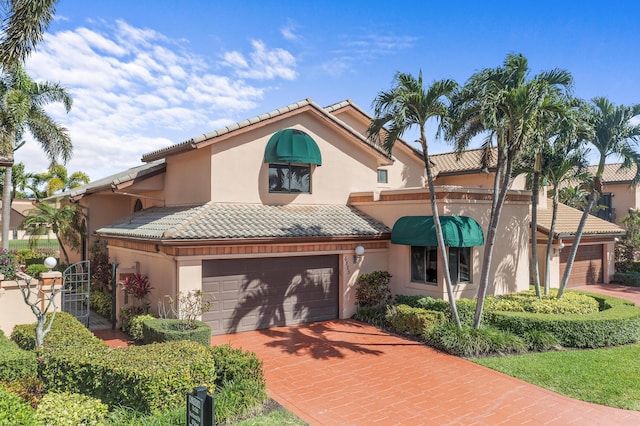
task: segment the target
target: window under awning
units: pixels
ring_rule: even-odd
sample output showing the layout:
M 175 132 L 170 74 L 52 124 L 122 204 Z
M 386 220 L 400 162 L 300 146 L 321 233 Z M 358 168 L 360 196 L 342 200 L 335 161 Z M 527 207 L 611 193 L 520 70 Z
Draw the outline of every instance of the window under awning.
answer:
M 437 240 L 433 216 L 405 216 L 398 219 L 393 226 L 391 239 L 392 243 L 413 246 L 437 246 Z M 480 246 L 484 244 L 484 239 L 483 232 L 479 224 L 472 218 L 465 216 L 440 216 L 444 242 L 445 246 L 454 247 L 467 247 Z
M 313 164 L 321 166 L 322 162 L 320 151 L 315 141 L 307 134 L 301 130 L 293 129 L 284 129 L 275 133 L 269 140 L 266 147 L 264 157 L 264 163 L 290 163 Z

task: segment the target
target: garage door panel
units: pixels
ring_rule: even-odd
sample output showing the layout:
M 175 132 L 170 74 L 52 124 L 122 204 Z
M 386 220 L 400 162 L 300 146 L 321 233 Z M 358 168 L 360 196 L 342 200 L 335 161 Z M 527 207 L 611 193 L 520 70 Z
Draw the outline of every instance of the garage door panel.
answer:
M 600 243 L 596 245 L 586 245 L 580 246 L 577 252 L 569 279 L 568 286 L 586 285 L 599 283 L 603 283 L 603 247 Z M 566 247 L 561 253 L 560 262 L 560 274 L 561 279 L 564 274 L 570 251 L 570 247 Z
M 324 320 L 338 318 L 338 256 L 310 256 L 308 257 L 213 260 L 203 262 L 203 291 L 214 295 L 219 308 L 211 311 L 203 316 L 203 320 L 212 325 L 212 334 L 222 334 L 230 332 L 243 331 L 304 322 Z

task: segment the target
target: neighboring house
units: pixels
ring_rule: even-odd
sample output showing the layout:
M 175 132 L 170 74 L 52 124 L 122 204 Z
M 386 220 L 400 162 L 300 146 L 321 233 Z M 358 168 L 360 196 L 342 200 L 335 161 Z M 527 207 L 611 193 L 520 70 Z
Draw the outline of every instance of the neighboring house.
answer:
M 22 224 L 26 215 L 28 214 L 28 210 L 32 209 L 35 203 L 33 200 L 25 199 L 14 199 L 11 204 L 10 227 L 10 239 L 16 239 L 29 238 L 25 236 L 25 232 L 22 228 Z M 0 210 L 2 206 L 2 202 L 0 200 Z M 2 219 L 0 217 L 0 227 L 2 223 Z
M 202 317 L 218 334 L 351 316 L 355 311 L 354 285 L 360 274 L 384 269 L 392 274 L 392 292 L 447 298 L 433 233 L 428 191 L 424 187 L 424 166 L 421 153 L 402 141 L 396 144 L 390 156 L 365 137 L 371 118 L 348 100 L 323 108 L 308 99 L 145 155 L 141 166 L 58 195 L 78 204 L 85 213 L 90 237 L 108 241 L 110 259 L 118 263 L 120 277 L 135 271 L 149 276 L 153 289 L 150 302 L 153 312 L 165 296 L 200 289 L 214 297 L 214 307 Z M 471 150 L 455 161 L 455 154 L 443 154 L 432 157 L 437 174 L 436 188 L 456 297 L 476 297 L 492 198 L 492 171 L 484 173 L 478 169 L 478 152 Z M 500 294 L 529 288 L 530 191 L 516 189 L 509 191 L 497 236 L 489 292 Z M 119 292 L 118 307 L 133 303 Z M 518 180 L 516 188 L 523 188 L 523 181 Z
M 608 221 L 621 225 L 624 217 L 632 210 L 637 210 L 640 206 L 640 187 L 632 187 L 631 184 L 636 172 L 636 166 L 633 165 L 629 168 L 621 168 L 622 163 L 605 165 L 602 178 L 603 188 L 598 203 L 602 208 L 595 212 L 596 217 L 597 216 Z M 590 166 L 588 170 L 590 174 L 594 175 L 598 166 Z

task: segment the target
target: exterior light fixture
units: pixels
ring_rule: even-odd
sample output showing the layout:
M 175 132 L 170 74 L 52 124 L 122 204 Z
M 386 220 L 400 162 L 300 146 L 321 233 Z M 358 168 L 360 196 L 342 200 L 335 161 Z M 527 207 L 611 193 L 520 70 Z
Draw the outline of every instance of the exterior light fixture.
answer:
M 353 263 L 356 264 L 359 259 L 361 259 L 365 252 L 365 248 L 363 246 L 359 245 L 356 247 L 355 247 L 353 259 Z
M 57 262 L 55 258 L 51 257 L 47 257 L 44 261 L 44 266 L 48 268 L 50 272 L 55 266 L 56 266 Z

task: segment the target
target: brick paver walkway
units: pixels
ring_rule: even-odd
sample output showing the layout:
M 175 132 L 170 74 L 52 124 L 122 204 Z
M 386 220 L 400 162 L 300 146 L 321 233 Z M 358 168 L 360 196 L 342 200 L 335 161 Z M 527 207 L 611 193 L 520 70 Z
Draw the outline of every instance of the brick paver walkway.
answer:
M 271 397 L 312 425 L 623 425 L 640 424 L 640 412 L 621 410 L 574 400 L 453 356 L 447 355 L 413 341 L 404 339 L 352 320 L 333 321 L 212 337 L 212 344 L 230 343 L 234 346 L 255 352 L 264 362 L 268 390 Z

